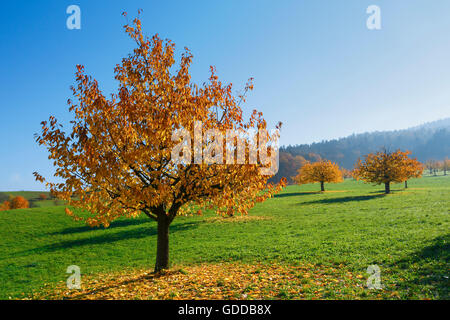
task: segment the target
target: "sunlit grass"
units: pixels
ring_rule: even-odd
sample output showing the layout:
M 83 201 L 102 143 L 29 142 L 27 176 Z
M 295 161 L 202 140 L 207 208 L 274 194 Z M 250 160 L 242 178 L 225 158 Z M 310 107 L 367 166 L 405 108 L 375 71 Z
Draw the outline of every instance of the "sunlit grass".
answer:
M 290 186 L 276 197 L 256 206 L 249 215 L 261 218 L 235 220 L 231 223 L 222 223 L 210 213 L 201 216 L 176 218 L 170 229 L 171 264 L 188 268 L 202 264 L 235 263 L 279 263 L 291 266 L 310 264 L 318 268 L 336 268 L 342 271 L 365 276 L 357 283 L 364 283 L 369 275 L 365 272 L 369 264 L 380 265 L 382 284 L 386 287 L 382 297 L 405 298 L 449 298 L 449 239 L 450 177 L 437 176 L 410 181 L 406 191 L 401 184 L 392 186 L 393 193 L 386 196 L 382 194 L 382 188 L 348 180 L 343 183 L 326 185 L 327 192 L 320 194 L 318 185 Z M 52 286 L 58 282 L 64 282 L 69 275 L 65 273 L 67 266 L 75 264 L 81 267 L 82 276 L 96 277 L 97 273 L 121 272 L 134 269 L 153 269 L 156 249 L 156 224 L 145 217 L 132 220 L 123 219 L 113 223 L 109 229 L 98 228 L 92 229 L 67 217 L 62 206 L 0 211 L 0 298 L 18 298 L 40 289 L 46 283 Z M 344 296 L 367 297 L 367 291 L 343 286 Z

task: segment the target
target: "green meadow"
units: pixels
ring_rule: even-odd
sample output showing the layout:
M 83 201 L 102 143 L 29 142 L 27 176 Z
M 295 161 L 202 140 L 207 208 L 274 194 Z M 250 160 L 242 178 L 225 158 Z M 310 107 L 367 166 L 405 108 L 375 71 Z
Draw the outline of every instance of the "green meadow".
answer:
M 190 217 L 177 217 L 170 228 L 170 257 L 172 265 L 185 266 L 207 263 L 278 263 L 292 265 L 307 263 L 318 267 L 329 266 L 364 276 L 359 280 L 363 287 L 369 276 L 366 272 L 368 265 L 379 265 L 384 297 L 399 299 L 449 299 L 450 209 L 450 176 L 439 175 L 410 180 L 408 190 L 401 184 L 392 185 L 393 194 L 383 195 L 383 188 L 348 179 L 344 183 L 326 185 L 326 192 L 320 194 L 318 184 L 301 186 L 288 186 L 280 194 L 253 208 L 249 216 L 262 217 L 227 223 L 227 218 L 215 218 L 213 213 Z M 119 219 L 108 228 L 91 228 L 66 216 L 63 205 L 55 205 L 53 200 L 36 201 L 33 208 L 0 212 L 0 299 L 30 297 L 44 286 L 64 282 L 68 276 L 65 269 L 70 265 L 79 265 L 83 276 L 146 268 L 153 271 L 156 249 L 156 223 L 143 216 L 136 219 Z M 371 298 L 374 290 L 342 288 L 355 298 Z M 38 195 L 23 193 L 32 198 Z

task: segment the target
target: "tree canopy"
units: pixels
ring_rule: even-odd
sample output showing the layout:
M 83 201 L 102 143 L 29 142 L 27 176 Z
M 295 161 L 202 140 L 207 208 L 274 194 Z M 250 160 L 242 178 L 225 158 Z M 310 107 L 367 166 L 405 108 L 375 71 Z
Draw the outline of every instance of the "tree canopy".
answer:
M 371 153 L 366 156 L 364 160 L 358 159 L 354 171 L 355 178 L 362 180 L 368 183 L 381 184 L 385 184 L 385 193 L 390 193 L 390 183 L 397 183 L 404 182 L 413 177 L 421 177 L 423 170 L 423 165 L 415 159 L 409 158 L 410 151 L 404 151 L 398 150 L 394 152 L 389 152 L 386 150 L 375 153 Z
M 298 170 L 298 175 L 293 179 L 299 184 L 314 183 L 319 182 L 321 186 L 321 191 L 325 191 L 324 183 L 335 183 L 343 181 L 342 172 L 337 164 L 327 160 L 324 160 L 313 163 L 308 162 Z
M 119 83 L 118 92 L 107 98 L 102 92 L 96 80 L 85 74 L 83 66 L 77 65 L 76 84 L 72 89 L 76 102 L 68 101 L 70 111 L 74 116 L 69 133 L 65 133 L 62 127 L 53 116 L 42 124 L 42 133 L 35 138 L 39 144 L 45 145 L 56 168 L 55 176 L 62 179 L 62 183 L 49 182 L 36 172 L 36 179 L 47 184 L 53 194 L 67 201 L 70 206 L 84 209 L 92 214 L 85 220 L 90 225 L 109 225 L 111 221 L 121 216 L 134 217 L 142 213 L 158 222 L 158 242 L 156 271 L 168 268 L 168 233 L 169 225 L 177 215 L 199 213 L 205 208 L 211 208 L 223 215 L 246 214 L 253 205 L 270 197 L 284 185 L 284 180 L 277 185 L 267 184 L 270 175 L 262 174 L 260 170 L 274 164 L 261 161 L 261 153 L 256 163 L 214 164 L 195 161 L 195 154 L 205 155 L 217 153 L 217 149 L 211 150 L 211 145 L 218 141 L 216 137 L 208 138 L 208 130 L 215 130 L 225 135 L 228 129 L 238 132 L 246 130 L 265 130 L 267 125 L 260 112 L 254 110 L 249 120 L 245 123 L 240 105 L 245 101 L 245 94 L 254 87 L 250 79 L 242 94 L 234 95 L 231 84 L 222 84 L 212 66 L 209 81 L 201 86 L 192 83 L 189 71 L 193 56 L 186 47 L 176 70 L 175 68 L 174 43 L 169 40 L 161 40 L 158 35 L 148 38 L 143 35 L 140 21 L 138 17 L 129 25 L 125 25 L 125 31 L 135 42 L 137 47 L 115 67 L 115 78 Z M 172 151 L 183 142 L 183 137 L 173 134 L 179 130 L 184 130 L 194 136 L 200 137 L 202 143 L 191 152 L 184 147 L 180 151 L 185 157 L 186 163 L 172 161 Z M 237 140 L 233 140 L 231 144 L 224 144 L 223 149 L 231 149 L 232 159 L 238 158 L 235 152 Z M 279 137 L 275 134 L 263 137 L 259 131 L 257 138 L 264 141 L 273 142 Z M 271 159 L 276 155 L 277 149 L 272 145 L 267 147 L 267 154 Z M 246 139 L 245 154 L 249 158 L 251 151 L 251 139 Z M 77 219 L 83 219 L 67 208 L 65 212 Z M 194 127 L 196 123 L 202 123 L 200 129 Z M 191 146 L 190 140 L 185 146 Z

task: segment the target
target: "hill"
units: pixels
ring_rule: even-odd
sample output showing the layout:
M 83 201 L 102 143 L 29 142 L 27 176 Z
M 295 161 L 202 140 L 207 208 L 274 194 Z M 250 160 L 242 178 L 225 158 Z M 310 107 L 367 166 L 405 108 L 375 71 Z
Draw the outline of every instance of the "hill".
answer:
M 316 143 L 284 146 L 280 148 L 280 162 L 279 173 L 275 178 L 275 180 L 283 176 L 291 177 L 298 168 L 287 168 L 286 165 L 290 163 L 286 158 L 295 158 L 300 156 L 308 160 L 313 155 L 336 162 L 341 166 L 348 169 L 352 169 L 358 158 L 375 151 L 379 150 L 384 147 L 389 150 L 394 150 L 399 149 L 412 151 L 412 156 L 423 162 L 430 160 L 440 160 L 450 155 L 450 118 L 447 118 L 407 129 L 401 130 L 376 132 L 356 134 L 343 138 L 323 141 Z

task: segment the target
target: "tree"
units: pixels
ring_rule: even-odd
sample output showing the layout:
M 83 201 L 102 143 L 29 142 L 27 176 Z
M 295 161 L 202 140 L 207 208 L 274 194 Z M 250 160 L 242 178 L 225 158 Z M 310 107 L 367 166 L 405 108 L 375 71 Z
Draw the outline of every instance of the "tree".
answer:
M 339 169 L 341 170 L 343 178 L 352 178 L 353 176 L 352 170 L 351 172 L 350 170 L 343 168 Z
M 40 200 L 46 200 L 47 199 L 47 195 L 45 194 L 40 194 L 39 197 Z
M 447 156 L 442 162 L 442 170 L 444 171 L 444 175 L 447 175 L 447 171 L 449 171 L 450 169 L 450 158 L 449 160 Z
M 75 215 L 70 208 L 66 208 L 66 213 L 78 220 L 85 220 L 91 226 L 102 224 L 106 227 L 115 219 L 122 216 L 135 217 L 142 213 L 157 222 L 157 247 L 155 272 L 169 267 L 169 226 L 177 216 L 199 213 L 205 208 L 215 209 L 220 215 L 246 214 L 253 205 L 270 197 L 284 186 L 284 180 L 275 185 L 266 183 L 270 175 L 263 174 L 261 169 L 269 168 L 276 154 L 276 148 L 272 146 L 267 147 L 267 155 L 271 159 L 269 163 L 262 161 L 260 152 L 257 163 L 232 164 L 208 163 L 199 160 L 219 155 L 221 151 L 232 151 L 231 161 L 237 159 L 238 138 L 231 145 L 210 149 L 219 143 L 218 136 L 208 137 L 208 133 L 215 130 L 219 132 L 259 130 L 256 139 L 274 142 L 279 136 L 262 134 L 267 125 L 260 112 L 254 110 L 248 122 L 244 122 L 240 104 L 245 101 L 245 94 L 253 88 L 250 80 L 243 93 L 236 96 L 232 93 L 232 84 L 224 85 L 218 78 L 213 67 L 208 82 L 199 87 L 192 82 L 189 70 L 193 58 L 187 47 L 182 55 L 179 67 L 175 70 L 174 45 L 170 40 L 163 41 L 157 34 L 151 38 L 143 36 L 141 22 L 137 17 L 130 25 L 125 25 L 125 30 L 138 46 L 115 67 L 115 78 L 119 83 L 118 92 L 107 99 L 101 92 L 97 81 L 86 75 L 83 66 L 77 66 L 76 86 L 71 88 L 78 104 L 68 101 L 69 109 L 74 115 L 70 131 L 67 135 L 54 117 L 42 123 L 42 132 L 35 138 L 40 145 L 45 145 L 56 167 L 55 175 L 61 179 L 63 183 L 51 183 L 35 172 L 36 180 L 46 183 L 52 194 L 67 201 L 68 205 L 89 211 L 92 215 L 86 219 Z M 245 157 L 250 158 L 252 138 L 245 141 Z M 172 161 L 173 152 L 179 145 L 183 147 L 174 153 L 177 157 L 183 155 L 184 161 Z M 179 131 L 190 134 L 178 136 Z M 196 138 L 204 143 L 195 144 Z M 191 136 L 195 146 L 191 147 Z
M 298 184 L 302 184 L 313 183 L 319 182 L 321 186 L 321 191 L 325 191 L 324 183 L 335 183 L 343 181 L 342 175 L 342 171 L 340 170 L 338 165 L 329 161 L 325 160 L 313 163 L 308 162 L 302 167 L 298 171 L 298 175 L 294 179 Z
M 393 152 L 389 152 L 385 150 L 375 153 L 371 153 L 365 156 L 364 162 L 359 158 L 355 166 L 354 173 L 355 178 L 365 181 L 366 183 L 383 184 L 385 185 L 385 192 L 386 194 L 390 193 L 390 183 L 397 182 L 397 183 L 404 182 L 413 177 L 418 177 L 422 174 L 423 166 L 415 159 L 408 158 L 410 151 L 403 152 L 400 150 Z
M 11 205 L 10 201 L 5 201 L 1 204 L 0 205 L 0 211 L 4 211 L 9 210 L 11 209 Z
M 403 178 L 405 188 L 408 188 L 408 180 L 412 178 L 419 178 L 422 176 L 424 168 L 423 164 L 416 160 L 417 159 L 412 159 L 408 157 L 405 157 L 402 165 L 404 177 Z M 409 152 L 408 155 L 410 154 Z
M 433 172 L 434 165 L 434 161 L 432 160 L 428 160 L 425 162 L 425 166 L 428 171 L 429 169 L 429 171 L 430 176 Z
M 274 182 L 278 182 L 284 177 L 286 177 L 288 183 L 294 183 L 293 178 L 297 173 L 298 169 L 304 165 L 307 161 L 303 156 L 299 155 L 294 156 L 287 152 L 280 151 L 279 156 L 279 170 L 276 175 L 272 177 L 269 181 Z
M 29 203 L 24 197 L 20 196 L 17 196 L 11 199 L 10 205 L 11 209 L 18 209 L 29 208 Z
M 440 163 L 439 161 L 433 161 L 433 172 L 434 176 L 437 176 L 437 174 L 440 169 L 441 164 Z

